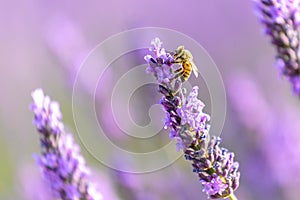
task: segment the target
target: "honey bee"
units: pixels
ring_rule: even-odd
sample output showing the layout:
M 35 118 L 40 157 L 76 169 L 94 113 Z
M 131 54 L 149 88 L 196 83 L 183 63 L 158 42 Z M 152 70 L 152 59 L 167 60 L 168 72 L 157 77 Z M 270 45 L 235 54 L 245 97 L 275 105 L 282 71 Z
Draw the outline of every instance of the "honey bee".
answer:
M 173 56 L 174 60 L 174 64 L 175 63 L 181 64 L 181 67 L 179 69 L 175 70 L 175 77 L 173 78 L 178 78 L 179 76 L 181 77 L 181 81 L 184 82 L 188 80 L 190 76 L 192 71 L 197 78 L 198 76 L 198 70 L 196 66 L 193 61 L 193 57 L 190 51 L 184 49 L 184 46 L 179 46 L 175 51 Z

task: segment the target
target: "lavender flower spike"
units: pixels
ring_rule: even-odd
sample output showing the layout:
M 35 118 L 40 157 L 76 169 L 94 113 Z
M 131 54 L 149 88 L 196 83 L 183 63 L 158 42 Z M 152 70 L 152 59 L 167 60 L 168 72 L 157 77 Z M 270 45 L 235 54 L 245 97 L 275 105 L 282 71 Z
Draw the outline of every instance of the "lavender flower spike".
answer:
M 186 159 L 192 161 L 193 170 L 198 176 L 203 187 L 203 191 L 211 198 L 224 198 L 237 199 L 233 193 L 238 188 L 239 184 L 240 172 L 238 172 L 239 164 L 234 161 L 234 153 L 228 152 L 228 150 L 220 146 L 222 140 L 218 137 L 209 138 L 209 125 L 210 115 L 203 113 L 204 103 L 197 98 L 198 94 L 198 87 L 194 86 L 191 92 L 187 94 L 186 89 L 182 87 L 182 83 L 180 77 L 174 78 L 175 69 L 173 68 L 174 64 L 171 53 L 167 53 L 161 46 L 162 42 L 156 37 L 151 43 L 153 47 L 149 49 L 152 55 L 146 55 L 145 58 L 149 65 L 146 71 L 152 73 L 159 83 L 159 91 L 163 96 L 160 103 L 163 105 L 166 115 L 165 122 L 165 127 L 170 129 L 170 138 L 177 140 L 177 150 L 183 149 Z
M 56 198 L 64 200 L 98 200 L 102 199 L 102 195 L 96 191 L 95 187 L 92 183 L 88 182 L 89 171 L 85 165 L 85 160 L 80 154 L 80 148 L 74 141 L 72 135 L 65 132 L 63 123 L 61 122 L 62 116 L 57 102 L 51 100 L 49 96 L 45 96 L 41 89 L 36 89 L 32 94 L 33 102 L 30 107 L 34 114 L 34 123 L 40 135 L 41 149 L 41 156 L 36 155 L 37 162 L 41 168 L 45 177 L 48 181 L 55 197 Z
M 270 35 L 272 43 L 276 49 L 276 66 L 284 76 L 286 76 L 291 83 L 293 91 L 296 95 L 300 96 L 300 66 L 299 41 L 299 36 L 300 14 L 299 10 L 300 8 L 300 0 L 254 0 L 256 5 L 256 11 L 261 22 L 264 26 L 266 35 Z

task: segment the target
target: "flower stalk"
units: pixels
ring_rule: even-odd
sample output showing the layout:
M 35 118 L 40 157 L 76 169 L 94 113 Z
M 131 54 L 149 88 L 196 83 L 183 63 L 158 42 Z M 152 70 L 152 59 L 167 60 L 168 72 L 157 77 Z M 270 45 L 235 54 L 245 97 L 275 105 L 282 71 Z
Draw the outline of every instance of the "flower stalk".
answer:
M 165 123 L 165 128 L 170 128 L 170 138 L 176 140 L 176 144 L 177 150 L 183 150 L 186 159 L 192 163 L 193 168 L 193 172 L 197 173 L 203 187 L 203 191 L 207 194 L 209 198 L 231 198 L 236 199 L 233 193 L 238 187 L 239 184 L 240 172 L 238 172 L 239 164 L 234 161 L 234 153 L 230 152 L 226 149 L 220 146 L 222 138 L 209 135 L 209 124 L 210 116 L 203 112 L 204 107 L 204 103 L 198 99 L 198 87 L 194 86 L 189 94 L 186 89 L 182 86 L 182 82 L 181 78 L 177 76 L 174 62 L 173 53 L 165 50 L 162 46 L 162 42 L 156 37 L 151 43 L 152 46 L 149 50 L 152 55 L 146 55 L 145 58 L 149 65 L 145 72 L 152 73 L 159 83 L 159 91 L 163 96 L 160 102 L 163 106 L 166 114 Z
M 232 194 L 227 197 L 231 200 L 238 200 L 236 196 L 233 194 Z

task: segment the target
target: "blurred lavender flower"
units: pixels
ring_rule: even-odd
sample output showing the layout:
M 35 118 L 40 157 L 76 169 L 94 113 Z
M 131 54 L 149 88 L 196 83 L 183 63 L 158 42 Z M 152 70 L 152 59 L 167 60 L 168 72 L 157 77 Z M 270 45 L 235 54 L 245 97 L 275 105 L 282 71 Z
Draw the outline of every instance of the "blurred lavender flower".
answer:
M 198 92 L 198 86 L 193 87 L 192 91 L 187 96 L 186 89 L 182 87 L 182 83 L 179 78 L 174 79 L 174 73 L 172 68 L 173 64 L 173 59 L 171 53 L 167 53 L 162 47 L 162 42 L 156 37 L 151 43 L 152 47 L 149 49 L 154 55 L 146 55 L 145 58 L 149 65 L 146 71 L 152 73 L 159 82 L 159 92 L 163 94 L 161 101 L 166 113 L 165 128 L 171 128 L 170 137 L 177 140 L 177 150 L 182 149 L 185 154 L 185 158 L 193 163 L 193 171 L 198 174 L 200 181 L 204 187 L 203 191 L 211 198 L 225 198 L 236 199 L 233 193 L 237 188 L 239 184 L 240 172 L 238 172 L 239 163 L 233 161 L 234 153 L 229 153 L 227 149 L 220 147 L 221 139 L 218 137 L 213 137 L 209 140 L 209 126 L 207 122 L 210 118 L 208 114 L 203 113 L 204 103 L 197 98 Z
M 300 70 L 299 63 L 300 65 L 299 42 L 299 33 L 300 15 L 299 11 L 300 7 L 300 0 L 254 0 L 256 5 L 256 11 L 261 22 L 265 27 L 265 33 L 271 37 L 272 44 L 275 46 L 277 52 L 276 59 L 276 65 L 280 72 L 288 78 L 291 83 L 294 94 L 300 95 Z
M 55 15 L 50 17 L 48 23 L 46 23 L 46 28 L 45 37 L 48 47 L 51 52 L 60 63 L 65 75 L 68 86 L 72 89 L 76 86 L 86 94 L 92 96 L 96 95 L 97 102 L 102 102 L 97 105 L 98 109 L 105 110 L 105 111 L 99 113 L 99 117 L 106 131 L 109 129 L 110 136 L 120 139 L 124 139 L 125 135 L 120 132 L 113 119 L 111 111 L 111 105 L 107 98 L 111 96 L 112 87 L 108 87 L 114 82 L 114 76 L 116 75 L 116 71 L 111 67 L 106 68 L 99 80 L 99 78 L 102 67 L 107 65 L 104 51 L 97 54 L 96 58 L 88 55 L 93 50 L 87 39 L 82 32 L 79 25 L 73 20 L 63 15 Z M 100 85 L 97 88 L 97 92 L 95 92 L 95 85 Z M 86 58 L 90 62 L 83 62 Z
M 102 195 L 96 191 L 94 185 L 88 182 L 89 171 L 85 165 L 85 160 L 80 154 L 80 148 L 74 141 L 72 135 L 65 132 L 63 123 L 61 122 L 62 116 L 57 102 L 51 100 L 49 96 L 45 96 L 41 89 L 36 89 L 32 94 L 33 102 L 30 107 L 34 114 L 34 123 L 40 134 L 40 139 L 42 152 L 42 156 L 35 155 L 36 159 L 43 172 L 45 177 L 50 183 L 54 196 L 57 198 L 65 200 L 95 200 L 102 199 Z
M 298 124 L 300 111 L 298 107 L 291 104 L 282 104 L 282 100 L 276 103 L 275 103 L 273 99 L 278 99 L 271 97 L 272 101 L 267 99 L 259 85 L 249 74 L 239 73 L 230 76 L 228 83 L 229 98 L 243 126 L 243 130 L 252 132 L 249 138 L 253 139 L 254 137 L 256 142 L 251 144 L 253 150 L 256 146 L 260 151 L 262 155 L 262 159 L 267 163 L 267 171 L 270 173 L 266 182 L 269 186 L 270 182 L 283 190 L 277 190 L 283 192 L 286 197 L 276 197 L 279 199 L 299 199 L 300 192 L 298 189 L 300 182 L 300 163 L 299 159 L 300 145 L 300 128 Z M 259 165 L 259 170 L 264 173 L 262 161 Z M 260 186 L 265 193 L 267 189 Z M 282 95 L 275 93 L 276 97 Z M 263 175 L 256 173 L 257 177 Z M 255 158 L 259 157 L 256 153 Z M 267 184 L 261 184 L 265 186 Z
M 71 19 L 63 15 L 55 15 L 50 17 L 48 23 L 46 23 L 46 27 L 45 38 L 49 49 L 55 57 L 61 64 L 60 66 L 64 69 L 67 80 L 70 87 L 73 88 L 76 81 L 82 89 L 89 94 L 94 95 L 95 80 L 99 81 L 98 80 L 99 73 L 99 66 L 106 66 L 104 54 L 98 54 L 96 60 L 92 60 L 90 64 L 93 66 L 89 66 L 83 62 L 91 52 L 92 48 L 87 39 L 85 38 L 79 25 Z M 100 84 L 103 82 L 107 83 L 111 81 L 113 72 L 111 68 L 107 68 L 106 72 L 101 77 Z M 101 93 L 97 93 L 97 98 L 101 98 L 100 100 L 107 96 L 107 93 L 111 91 L 109 87 L 101 87 Z

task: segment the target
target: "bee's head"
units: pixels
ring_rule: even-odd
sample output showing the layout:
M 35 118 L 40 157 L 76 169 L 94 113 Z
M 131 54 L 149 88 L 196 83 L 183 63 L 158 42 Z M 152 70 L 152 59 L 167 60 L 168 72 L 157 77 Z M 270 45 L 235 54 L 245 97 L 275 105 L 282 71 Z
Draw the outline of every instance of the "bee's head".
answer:
M 184 45 L 183 47 L 182 45 L 178 47 L 176 51 L 177 54 L 179 54 L 184 51 Z
M 173 56 L 176 57 L 180 57 L 180 55 L 182 55 L 184 51 L 184 46 L 180 46 L 173 52 Z

